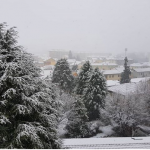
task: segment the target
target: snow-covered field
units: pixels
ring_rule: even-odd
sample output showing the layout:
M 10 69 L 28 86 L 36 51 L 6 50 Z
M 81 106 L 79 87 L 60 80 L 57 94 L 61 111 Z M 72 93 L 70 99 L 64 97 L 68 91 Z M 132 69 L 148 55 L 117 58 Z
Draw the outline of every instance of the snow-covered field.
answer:
M 135 138 L 127 137 L 123 138 L 119 137 L 120 138 L 86 138 L 78 139 L 80 138 L 74 139 L 64 139 L 63 142 L 63 148 L 78 149 L 124 149 L 138 149 L 136 148 L 145 149 L 150 149 L 150 137 L 133 137 Z

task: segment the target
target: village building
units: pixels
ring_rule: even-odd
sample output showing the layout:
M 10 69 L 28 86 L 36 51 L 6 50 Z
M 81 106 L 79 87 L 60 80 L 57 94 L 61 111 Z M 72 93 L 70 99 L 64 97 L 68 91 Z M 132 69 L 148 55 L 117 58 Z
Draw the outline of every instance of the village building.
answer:
M 107 70 L 103 71 L 104 77 L 105 75 L 106 80 L 116 80 L 120 81 L 121 77 L 121 73 L 124 71 L 121 70 L 117 70 L 113 69 L 115 70 Z
M 107 60 L 108 62 L 117 64 L 116 59 L 113 57 L 110 57 L 106 58 L 106 62 Z
M 94 68 L 99 68 L 101 70 L 111 70 L 118 67 L 118 65 L 114 63 L 104 62 L 102 63 L 91 63 L 91 66 Z
M 124 58 L 123 57 L 119 58 L 117 58 L 119 57 L 115 58 L 116 63 L 121 66 L 125 65 L 124 64 Z M 128 65 L 131 65 L 133 63 L 133 59 L 129 58 L 128 59 Z
M 108 91 L 110 96 L 115 97 L 125 98 L 129 96 L 139 95 L 139 96 L 145 92 L 146 92 L 146 90 L 150 88 L 150 78 L 145 78 L 141 79 L 137 81 L 135 80 L 137 79 L 131 79 L 131 82 L 130 83 L 126 83 L 114 86 L 112 86 L 108 87 Z
M 116 86 L 116 85 L 120 85 L 120 82 L 117 80 L 107 80 L 106 83 L 107 87 Z
M 104 58 L 102 58 L 98 56 L 88 56 L 87 59 L 88 60 L 92 63 L 101 63 L 106 61 L 106 59 Z
M 54 69 L 54 66 L 52 65 L 47 65 L 42 67 L 41 68 L 41 78 L 49 78 L 50 79 L 52 77 Z
M 134 78 L 139 78 L 146 77 L 150 77 L 150 68 L 134 68 L 136 69 L 132 69 L 132 72 L 131 77 Z
M 144 62 L 142 63 L 134 63 L 130 65 L 131 70 L 132 69 L 139 68 L 149 68 L 150 66 L 150 62 Z
M 44 62 L 42 61 L 34 61 L 34 64 L 38 67 L 43 67 L 44 66 Z
M 48 58 L 50 59 L 46 59 L 44 62 L 44 66 L 49 65 L 53 65 L 53 67 L 56 63 L 58 59 L 54 58 Z
M 113 86 L 108 88 L 109 94 L 114 97 L 114 96 L 118 95 L 122 95 L 124 97 L 131 94 L 135 94 L 136 90 L 137 92 L 137 87 L 138 83 L 123 83 L 125 84 L 116 85 L 118 86 Z
M 97 58 L 99 59 L 95 60 L 95 63 L 100 63 L 105 62 L 105 59 L 101 58 Z

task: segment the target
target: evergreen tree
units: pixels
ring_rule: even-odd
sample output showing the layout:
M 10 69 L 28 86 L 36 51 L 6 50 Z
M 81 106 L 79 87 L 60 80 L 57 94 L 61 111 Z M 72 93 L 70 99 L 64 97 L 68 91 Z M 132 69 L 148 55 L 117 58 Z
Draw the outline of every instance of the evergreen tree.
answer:
M 81 95 L 83 94 L 83 91 L 86 87 L 86 85 L 90 77 L 91 71 L 92 73 L 92 68 L 89 61 L 86 61 L 84 65 L 83 63 L 83 65 L 80 72 L 78 77 L 77 80 L 76 91 L 75 89 L 76 93 L 76 94 Z
M 55 83 L 59 83 L 57 84 L 61 87 L 60 88 L 67 92 L 71 92 L 71 91 L 73 87 L 73 83 L 74 79 L 70 68 L 69 69 L 69 65 L 66 59 L 61 59 L 59 60 L 58 60 L 55 66 L 55 67 L 52 78 L 52 82 Z
M 73 103 L 73 107 L 70 113 L 70 117 L 69 115 L 67 126 L 66 125 L 67 132 L 66 136 L 70 138 L 82 138 L 87 136 L 88 134 L 88 127 L 86 122 L 88 121 L 87 112 L 87 111 L 83 102 L 83 99 L 82 101 L 79 97 L 79 99 L 75 99 L 77 100 Z
M 87 86 L 85 90 L 84 91 L 83 97 L 85 105 L 86 109 L 87 107 L 88 113 L 89 120 L 94 120 L 99 118 L 100 116 L 100 108 L 104 108 L 105 106 L 105 98 L 107 94 L 107 90 L 106 81 L 104 75 L 100 72 L 98 68 L 96 68 L 93 72 L 90 79 L 89 78 L 89 83 L 88 81 Z
M 54 100 L 56 96 L 52 88 L 39 78 L 39 74 L 40 70 L 34 65 L 32 56 L 24 51 L 22 49 L 20 46 L 17 46 L 17 33 L 14 28 L 6 29 L 5 24 L 0 24 L 0 148 L 36 148 L 59 148 L 60 144 L 59 140 L 57 136 L 57 129 L 56 131 L 57 123 L 57 116 L 58 116 L 56 108 L 58 103 Z
M 130 68 L 127 64 L 128 60 L 127 57 L 125 57 L 124 70 L 122 74 L 121 73 L 121 78 L 120 82 L 121 84 L 125 83 L 129 83 L 130 81 L 130 77 L 131 73 Z

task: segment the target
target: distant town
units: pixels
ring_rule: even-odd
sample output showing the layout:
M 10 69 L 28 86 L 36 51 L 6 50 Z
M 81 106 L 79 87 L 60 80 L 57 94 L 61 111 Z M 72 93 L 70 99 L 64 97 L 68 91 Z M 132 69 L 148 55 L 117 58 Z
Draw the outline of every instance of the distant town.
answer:
M 85 52 L 77 53 L 71 51 L 63 50 L 56 49 L 58 50 L 50 50 L 49 52 L 49 56 L 43 56 L 45 57 L 33 55 L 35 60 L 34 63 L 39 67 L 41 67 L 42 71 L 42 77 L 44 78 L 46 77 L 50 79 L 51 78 L 53 73 L 54 67 L 58 60 L 62 58 L 66 58 L 72 71 L 73 76 L 77 77 L 80 69 L 85 62 L 85 61 L 89 60 L 91 64 L 92 67 L 94 68 L 98 67 L 104 75 L 107 80 L 107 86 L 109 86 L 118 85 L 121 78 L 121 73 L 122 73 L 124 69 L 123 64 L 124 66 L 124 60 L 125 56 L 122 55 L 121 57 L 117 56 L 113 56 L 112 54 L 108 53 L 83 53 Z M 137 62 L 135 63 L 134 59 L 130 58 L 128 58 L 128 65 L 130 66 L 131 72 L 131 82 L 135 82 L 143 80 L 145 78 L 150 77 L 150 59 L 146 62 Z

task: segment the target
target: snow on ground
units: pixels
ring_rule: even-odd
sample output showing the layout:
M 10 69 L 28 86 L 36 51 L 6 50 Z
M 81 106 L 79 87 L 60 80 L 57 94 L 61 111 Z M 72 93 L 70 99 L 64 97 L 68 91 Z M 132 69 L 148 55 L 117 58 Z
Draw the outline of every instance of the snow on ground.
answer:
M 65 117 L 61 122 L 58 127 L 58 134 L 61 138 L 62 137 L 66 134 L 66 132 L 65 128 L 68 121 L 67 117 L 66 119 Z
M 140 137 L 136 138 L 126 137 L 122 138 L 118 137 L 120 138 L 85 138 L 69 139 L 64 139 L 63 142 L 63 147 L 65 148 L 84 149 L 97 149 L 104 148 L 102 149 L 111 148 L 111 149 L 118 148 L 116 149 L 125 148 L 150 148 L 150 137 Z
M 99 127 L 99 130 L 103 132 L 101 133 L 99 133 L 95 136 L 91 137 L 92 138 L 97 138 L 106 137 L 111 135 L 115 132 L 111 129 L 114 128 L 110 125 L 106 126 Z

